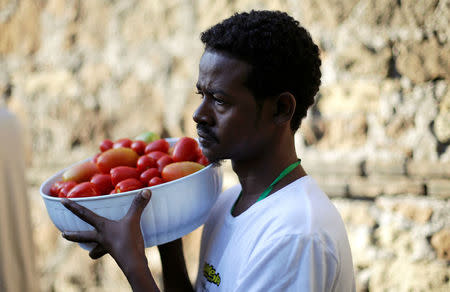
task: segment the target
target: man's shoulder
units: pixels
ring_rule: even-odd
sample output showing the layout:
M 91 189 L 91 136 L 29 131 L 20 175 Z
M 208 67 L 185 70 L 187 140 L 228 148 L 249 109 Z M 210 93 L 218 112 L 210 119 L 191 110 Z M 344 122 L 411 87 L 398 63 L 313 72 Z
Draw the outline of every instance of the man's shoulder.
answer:
M 219 195 L 210 212 L 207 220 L 207 224 L 208 222 L 216 220 L 219 216 L 223 216 L 226 211 L 227 210 L 231 210 L 231 206 L 237 198 L 240 192 L 241 188 L 242 187 L 238 184 L 237 184 L 225 190 Z
M 265 234 L 272 232 L 272 235 L 287 234 L 300 234 L 305 235 L 314 234 L 331 231 L 341 224 L 341 219 L 337 210 L 327 196 L 320 188 L 312 177 L 306 176 L 303 177 L 263 200 L 258 208 L 258 221 L 262 228 Z
M 230 203 L 235 201 L 239 195 L 241 188 L 240 184 L 236 184 L 222 191 L 223 192 L 219 195 L 217 200 L 215 204 L 215 207 L 219 207 Z

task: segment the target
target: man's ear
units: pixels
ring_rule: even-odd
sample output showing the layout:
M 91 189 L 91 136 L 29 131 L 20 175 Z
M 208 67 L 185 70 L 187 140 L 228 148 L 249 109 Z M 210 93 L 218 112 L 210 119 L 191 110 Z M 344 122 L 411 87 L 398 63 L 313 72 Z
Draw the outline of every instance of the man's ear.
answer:
M 284 92 L 275 97 L 274 103 L 275 101 L 274 112 L 274 120 L 276 124 L 282 124 L 288 122 L 290 122 L 294 114 L 296 106 L 296 101 L 294 96 L 289 92 Z

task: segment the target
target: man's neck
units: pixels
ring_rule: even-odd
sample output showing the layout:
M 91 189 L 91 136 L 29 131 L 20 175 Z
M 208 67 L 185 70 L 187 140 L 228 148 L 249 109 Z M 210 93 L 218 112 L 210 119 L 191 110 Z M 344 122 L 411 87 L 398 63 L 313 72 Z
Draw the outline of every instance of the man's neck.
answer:
M 267 150 L 261 155 L 252 159 L 241 161 L 232 161 L 232 166 L 239 179 L 242 189 L 242 198 L 244 198 L 248 201 L 255 201 L 264 190 L 278 177 L 283 170 L 298 159 L 296 153 L 294 143 L 294 138 L 288 140 L 284 143 L 277 143 Z M 280 189 L 295 180 L 307 174 L 303 170 L 300 166 L 296 168 L 278 183 L 274 187 L 274 191 Z

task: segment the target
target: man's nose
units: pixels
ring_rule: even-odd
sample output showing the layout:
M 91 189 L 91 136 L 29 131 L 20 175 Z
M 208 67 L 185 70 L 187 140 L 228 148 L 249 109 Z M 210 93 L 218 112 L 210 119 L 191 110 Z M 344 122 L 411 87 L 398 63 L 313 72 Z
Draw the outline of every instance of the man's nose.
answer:
M 194 110 L 193 116 L 193 120 L 198 124 L 205 124 L 212 125 L 214 120 L 213 116 L 209 107 L 206 99 L 203 99 L 201 103 L 195 111 Z

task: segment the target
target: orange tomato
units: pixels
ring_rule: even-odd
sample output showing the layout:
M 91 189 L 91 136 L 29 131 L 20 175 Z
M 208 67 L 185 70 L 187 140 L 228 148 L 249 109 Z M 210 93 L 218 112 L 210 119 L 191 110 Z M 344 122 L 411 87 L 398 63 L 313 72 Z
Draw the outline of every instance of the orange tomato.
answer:
M 65 182 L 70 181 L 74 181 L 78 183 L 82 182 L 89 181 L 91 177 L 95 174 L 100 172 L 97 166 L 94 162 L 90 161 L 88 161 L 74 166 L 67 170 L 63 173 L 62 180 Z
M 102 173 L 109 173 L 112 168 L 119 166 L 125 166 L 136 167 L 137 159 L 138 161 L 139 155 L 135 151 L 129 148 L 119 147 L 121 148 L 116 148 L 110 149 L 104 152 L 98 157 L 97 161 L 97 165 L 99 169 Z
M 161 173 L 162 178 L 166 181 L 172 181 L 188 175 L 196 172 L 204 168 L 205 166 L 201 164 L 194 162 L 188 161 L 184 161 L 182 162 L 177 162 L 169 164 L 165 166 Z

